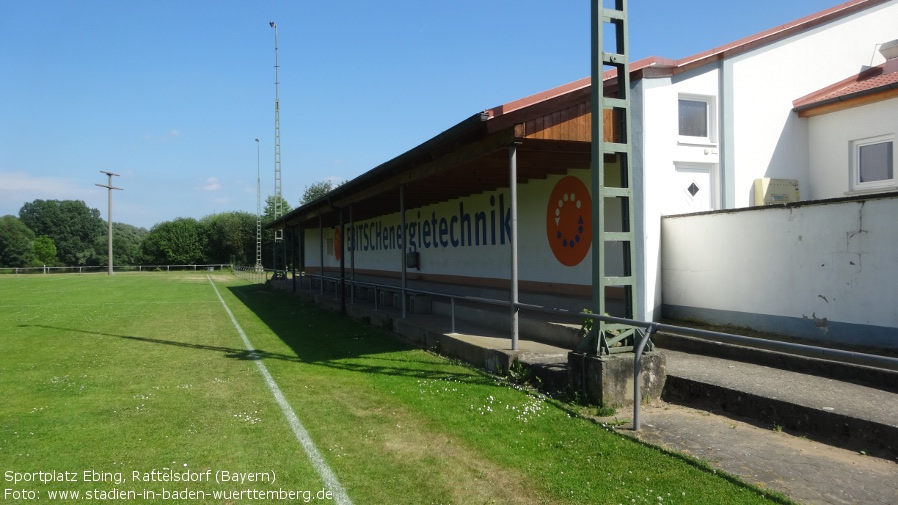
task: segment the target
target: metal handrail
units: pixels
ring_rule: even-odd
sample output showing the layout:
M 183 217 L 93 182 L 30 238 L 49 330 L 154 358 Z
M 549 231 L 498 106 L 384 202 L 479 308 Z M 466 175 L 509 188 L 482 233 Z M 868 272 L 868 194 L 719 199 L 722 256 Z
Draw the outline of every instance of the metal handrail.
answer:
M 660 323 L 642 321 L 606 315 L 573 311 L 518 302 L 515 306 L 520 309 L 547 314 L 560 314 L 572 317 L 587 318 L 608 323 L 624 325 L 647 330 L 652 327 L 657 331 L 679 334 L 707 340 L 713 340 L 756 348 L 803 355 L 809 357 L 888 369 L 898 371 L 898 358 L 889 357 L 851 351 L 766 339 Z M 509 301 L 463 295 L 458 295 L 411 288 L 406 288 L 407 292 L 460 300 L 497 306 L 510 306 Z M 344 280 L 348 284 L 355 284 L 372 286 L 384 290 L 396 291 L 402 289 L 397 286 L 362 281 Z M 339 282 L 340 278 L 305 274 L 305 275 Z
M 567 310 L 523 303 L 516 303 L 512 305 L 519 309 L 535 312 L 551 314 L 561 314 L 573 317 L 586 318 L 607 323 L 625 325 L 643 330 L 634 348 L 634 409 L 633 430 L 638 431 L 641 425 L 641 358 L 648 341 L 658 331 L 680 334 L 706 340 L 718 341 L 779 352 L 792 353 L 832 361 L 856 364 L 898 371 L 898 358 L 894 358 L 844 350 L 765 339 L 659 323 L 641 321 L 613 316 Z M 455 333 L 455 299 L 498 306 L 512 306 L 510 301 L 451 294 L 410 288 L 405 287 L 405 292 L 441 297 L 450 299 L 452 332 Z M 379 289 L 394 291 L 403 289 L 397 286 L 343 279 L 344 283 L 351 285 L 367 285 Z M 319 275 L 308 275 L 340 282 L 341 278 Z
M 804 356 L 832 361 L 875 367 L 898 371 L 898 358 L 895 358 L 864 353 L 775 340 L 770 340 L 754 337 L 677 326 L 673 325 L 657 323 L 657 331 L 679 334 L 707 340 L 714 340 L 722 342 L 779 352 L 787 352 Z

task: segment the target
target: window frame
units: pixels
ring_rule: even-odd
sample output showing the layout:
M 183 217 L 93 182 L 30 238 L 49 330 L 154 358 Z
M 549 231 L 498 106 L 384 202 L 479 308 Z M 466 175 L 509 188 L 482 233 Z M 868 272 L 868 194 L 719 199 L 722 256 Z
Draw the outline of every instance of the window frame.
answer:
M 851 190 L 856 191 L 874 190 L 886 188 L 895 188 L 898 184 L 898 167 L 896 167 L 895 144 L 895 134 L 888 134 L 867 138 L 854 140 L 850 142 L 851 154 Z M 861 169 L 860 164 L 860 154 L 863 147 L 887 143 L 891 143 L 892 147 L 892 178 L 866 182 L 860 182 Z
M 716 100 L 714 96 L 679 93 L 677 103 L 677 130 L 678 143 L 683 144 L 714 146 L 717 144 L 717 121 Z M 680 103 L 683 101 L 700 102 L 706 105 L 706 119 L 707 136 L 689 136 L 680 134 Z

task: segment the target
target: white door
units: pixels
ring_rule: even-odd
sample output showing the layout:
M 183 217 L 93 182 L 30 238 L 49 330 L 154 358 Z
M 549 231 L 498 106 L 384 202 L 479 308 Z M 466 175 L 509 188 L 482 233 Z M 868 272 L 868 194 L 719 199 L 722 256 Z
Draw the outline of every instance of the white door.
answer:
M 716 199 L 717 192 L 715 186 L 714 165 L 704 165 L 694 164 L 686 165 L 676 164 L 675 169 L 675 176 L 674 183 L 670 189 L 672 206 L 671 213 L 676 214 L 710 211 L 717 208 Z

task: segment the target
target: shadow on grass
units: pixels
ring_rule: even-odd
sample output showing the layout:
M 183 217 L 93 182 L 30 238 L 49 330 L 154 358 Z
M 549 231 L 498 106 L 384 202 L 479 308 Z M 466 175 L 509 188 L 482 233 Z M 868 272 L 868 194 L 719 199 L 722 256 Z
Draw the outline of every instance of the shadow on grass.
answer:
M 356 321 L 344 315 L 320 307 L 312 303 L 279 291 L 273 291 L 263 285 L 228 286 L 229 290 L 296 354 L 296 361 L 353 372 L 469 382 L 486 382 L 486 378 L 478 374 L 452 372 L 439 370 L 442 365 L 426 360 L 417 360 L 407 355 L 392 355 L 413 348 L 382 329 Z
M 239 347 L 219 346 L 132 335 L 101 332 L 74 328 L 24 323 L 20 327 L 40 328 L 96 336 L 110 337 L 137 342 L 220 353 L 226 358 L 246 361 L 259 360 L 276 360 L 331 368 L 345 371 L 369 374 L 381 374 L 437 380 L 488 383 L 487 379 L 479 374 L 439 370 L 443 366 L 428 360 L 416 359 L 412 356 L 396 354 L 413 348 L 381 329 L 362 323 L 284 293 L 273 291 L 259 285 L 229 286 L 239 301 L 257 316 L 292 352 L 273 352 L 258 348 L 251 350 Z M 248 338 L 256 345 L 251 333 Z
M 23 324 L 18 327 L 40 328 L 92 335 L 111 337 L 141 342 L 201 350 L 220 352 L 229 358 L 240 360 L 274 359 L 297 362 L 302 361 L 297 357 L 284 354 L 273 353 L 258 349 L 251 351 L 246 349 L 234 348 L 222 346 L 214 346 L 143 337 L 128 335 L 115 334 L 46 325 L 33 325 Z

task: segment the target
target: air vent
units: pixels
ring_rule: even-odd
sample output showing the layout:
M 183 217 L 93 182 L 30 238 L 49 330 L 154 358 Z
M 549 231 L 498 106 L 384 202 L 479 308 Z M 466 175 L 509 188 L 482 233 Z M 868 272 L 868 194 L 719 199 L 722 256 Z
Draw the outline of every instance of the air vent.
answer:
M 799 184 L 797 180 L 789 179 L 782 179 L 760 178 L 754 180 L 754 206 L 760 206 L 781 203 L 796 202 L 800 200 Z
M 898 58 L 898 39 L 885 43 L 881 45 L 879 50 L 882 55 L 886 60 L 890 60 Z

